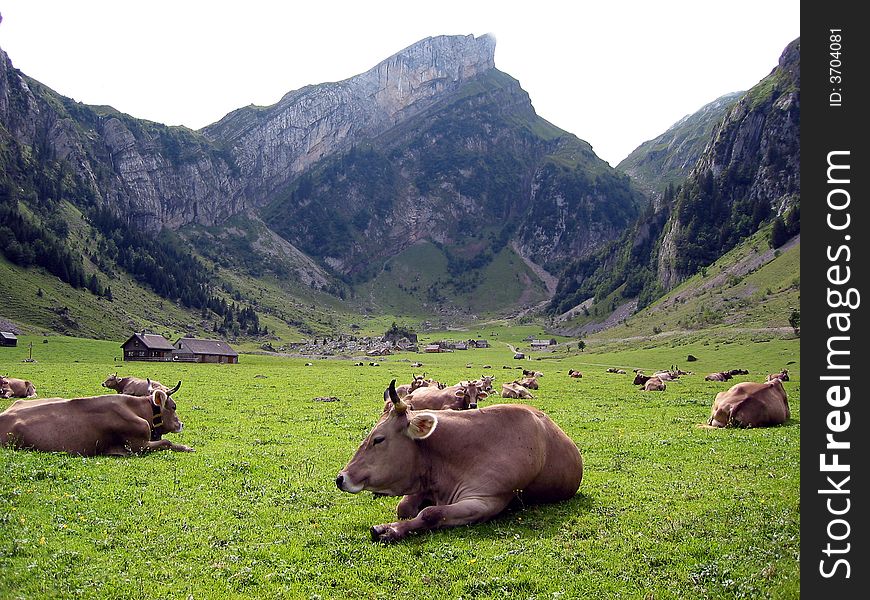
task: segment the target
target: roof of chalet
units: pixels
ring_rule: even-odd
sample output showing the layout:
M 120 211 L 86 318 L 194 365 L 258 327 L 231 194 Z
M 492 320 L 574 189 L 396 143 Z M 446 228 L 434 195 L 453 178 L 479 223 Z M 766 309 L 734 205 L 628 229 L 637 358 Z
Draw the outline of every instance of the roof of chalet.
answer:
M 222 356 L 238 356 L 238 353 L 225 342 L 221 340 L 215 340 L 192 338 L 181 338 L 175 342 L 175 350 L 188 351 L 194 354 L 221 355 Z
M 121 346 L 122 348 L 134 339 L 138 339 L 146 348 L 157 350 L 173 350 L 174 347 L 161 335 L 157 334 L 135 333 L 126 341 Z
M 2 338 L 12 340 L 17 340 L 17 338 L 15 334 L 11 332 L 1 331 L 0 332 L 0 338 Z

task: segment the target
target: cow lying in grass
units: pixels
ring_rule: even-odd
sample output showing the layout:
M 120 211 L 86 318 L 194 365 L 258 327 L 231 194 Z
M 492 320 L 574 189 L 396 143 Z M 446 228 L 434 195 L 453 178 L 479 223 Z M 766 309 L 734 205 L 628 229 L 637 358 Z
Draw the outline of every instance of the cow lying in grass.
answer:
M 736 384 L 728 390 L 717 394 L 711 410 L 711 414 L 706 427 L 759 427 L 781 425 L 791 417 L 785 390 L 780 379 L 776 378 L 764 383 L 746 382 Z
M 11 398 L 33 398 L 37 396 L 36 390 L 31 381 L 5 376 L 0 376 L 0 398 L 6 399 Z
M 155 390 L 148 396 L 117 394 L 70 399 L 56 398 L 17 401 L 0 414 L 0 445 L 50 452 L 64 452 L 83 456 L 106 455 L 122 455 L 159 450 L 194 451 L 189 447 L 162 439 L 163 434 L 182 432 L 183 426 L 176 413 L 176 404 L 169 394 L 161 390 Z
M 165 392 L 170 396 L 177 391 L 181 385 L 180 380 L 174 388 L 170 389 L 158 381 L 149 379 L 144 379 L 128 376 L 122 378 L 118 377 L 117 373 L 109 376 L 101 385 L 106 388 L 114 390 L 120 394 L 126 394 L 140 396 L 150 395 L 155 389 L 159 389 Z
M 367 490 L 381 495 L 404 496 L 397 506 L 398 521 L 374 526 L 370 530 L 373 541 L 395 542 L 413 533 L 486 521 L 501 513 L 516 496 L 526 503 L 541 503 L 568 500 L 578 491 L 583 472 L 581 455 L 576 445 L 547 415 L 532 407 L 514 404 L 495 405 L 472 411 L 414 411 L 397 396 L 394 379 L 384 394 L 385 402 L 392 404 L 362 443 L 351 460 L 335 479 L 338 488 L 351 494 Z

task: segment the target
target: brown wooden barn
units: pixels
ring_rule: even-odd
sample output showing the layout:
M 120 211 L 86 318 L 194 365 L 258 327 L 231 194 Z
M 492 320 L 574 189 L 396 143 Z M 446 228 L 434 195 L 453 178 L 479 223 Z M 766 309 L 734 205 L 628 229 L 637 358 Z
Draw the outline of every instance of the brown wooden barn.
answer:
M 185 362 L 222 363 L 234 364 L 238 363 L 238 353 L 225 342 L 220 340 L 215 340 L 192 338 L 181 338 L 174 343 L 173 360 Z
M 172 361 L 174 346 L 160 334 L 135 333 L 125 342 L 120 346 L 123 350 L 125 361 Z

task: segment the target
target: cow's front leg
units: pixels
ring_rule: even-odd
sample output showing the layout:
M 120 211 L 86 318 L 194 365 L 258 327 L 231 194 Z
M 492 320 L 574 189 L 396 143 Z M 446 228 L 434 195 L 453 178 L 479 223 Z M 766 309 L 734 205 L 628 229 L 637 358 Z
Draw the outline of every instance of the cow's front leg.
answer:
M 501 512 L 509 503 L 513 495 L 509 494 L 501 496 L 469 498 L 447 505 L 429 506 L 423 509 L 412 519 L 373 526 L 371 532 L 373 541 L 394 542 L 399 540 L 412 533 L 481 522 L 488 520 Z
M 422 509 L 433 504 L 431 498 L 425 494 L 413 494 L 404 496 L 397 506 L 397 515 L 399 519 L 409 519 L 418 515 Z

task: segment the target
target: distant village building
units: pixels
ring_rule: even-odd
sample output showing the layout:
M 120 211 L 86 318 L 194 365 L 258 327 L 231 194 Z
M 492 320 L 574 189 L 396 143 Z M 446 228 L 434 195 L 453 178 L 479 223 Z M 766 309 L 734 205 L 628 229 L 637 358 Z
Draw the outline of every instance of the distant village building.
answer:
M 135 333 L 128 340 L 121 345 L 123 352 L 125 361 L 172 361 L 174 346 L 160 334 Z
M 473 339 L 468 341 L 469 347 L 480 348 L 489 348 L 490 346 L 488 340 L 484 339 Z
M 552 345 L 555 345 L 556 343 L 555 339 L 545 340 L 535 339 L 530 342 L 531 349 L 545 349 Z
M 425 347 L 424 351 L 427 353 L 440 353 L 441 351 L 441 346 L 438 344 L 430 344 L 426 346 Z
M 224 341 L 217 340 L 190 338 L 181 338 L 175 342 L 172 354 L 172 360 L 183 362 L 217 363 L 238 364 L 238 353 Z
M 17 346 L 17 337 L 14 333 L 2 331 L 0 331 L 0 346 L 13 347 Z

